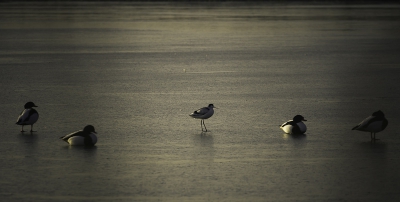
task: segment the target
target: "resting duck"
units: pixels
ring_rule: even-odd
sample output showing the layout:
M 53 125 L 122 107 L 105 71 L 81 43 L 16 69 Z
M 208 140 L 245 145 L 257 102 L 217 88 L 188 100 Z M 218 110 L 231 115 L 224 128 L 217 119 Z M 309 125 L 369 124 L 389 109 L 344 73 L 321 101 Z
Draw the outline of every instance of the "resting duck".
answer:
M 88 125 L 84 127 L 83 131 L 77 131 L 70 134 L 64 136 L 59 138 L 65 141 L 71 145 L 77 146 L 79 145 L 92 146 L 96 144 L 97 140 L 97 138 L 95 130 L 93 126 L 92 125 Z
M 381 111 L 379 110 L 375 112 L 370 116 L 365 119 L 356 126 L 351 129 L 353 130 L 357 130 L 371 133 L 371 140 L 379 140 L 375 138 L 375 134 L 379 132 L 384 130 L 387 126 L 388 125 L 388 121 L 385 117 L 384 113 Z
M 302 115 L 297 115 L 292 119 L 294 120 L 290 120 L 282 124 L 280 127 L 285 133 L 292 134 L 302 134 L 306 132 L 307 128 L 303 121 L 306 121 Z
M 36 132 L 34 131 L 33 130 L 33 124 L 36 123 L 39 117 L 39 116 L 38 112 L 32 107 L 39 107 L 32 102 L 28 102 L 24 105 L 24 109 L 19 116 L 16 123 L 18 125 L 22 125 L 22 127 L 21 132 L 25 132 L 23 128 L 26 125 L 31 125 L 31 129 L 30 132 Z

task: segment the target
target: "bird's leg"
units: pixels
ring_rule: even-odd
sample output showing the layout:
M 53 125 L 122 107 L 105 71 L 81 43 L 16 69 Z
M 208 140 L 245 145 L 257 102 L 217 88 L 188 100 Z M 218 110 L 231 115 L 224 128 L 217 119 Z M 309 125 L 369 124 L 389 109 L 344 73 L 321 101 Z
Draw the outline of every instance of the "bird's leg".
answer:
M 374 140 L 380 140 L 375 138 L 376 133 L 374 133 Z
M 204 132 L 207 132 L 207 129 L 204 122 L 204 118 L 203 120 L 203 123 L 205 130 Z
M 23 129 L 24 125 L 22 125 L 22 127 L 21 132 L 25 132 Z
M 380 140 L 375 138 L 376 133 L 371 132 L 371 141 L 373 141 Z
M 207 131 L 206 127 L 204 123 L 204 119 L 201 119 L 201 122 L 202 132 L 207 132 Z M 203 126 L 204 124 L 204 128 L 203 130 Z
M 30 132 L 35 132 L 37 131 L 33 131 L 33 125 L 32 123 Z

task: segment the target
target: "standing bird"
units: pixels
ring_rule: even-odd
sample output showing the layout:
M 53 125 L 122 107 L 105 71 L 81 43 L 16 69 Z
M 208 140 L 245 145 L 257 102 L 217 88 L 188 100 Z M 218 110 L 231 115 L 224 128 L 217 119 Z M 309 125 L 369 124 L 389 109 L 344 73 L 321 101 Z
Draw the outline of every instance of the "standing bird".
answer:
M 82 131 L 77 131 L 64 136 L 59 138 L 72 145 L 77 146 L 79 145 L 92 146 L 96 144 L 97 142 L 97 138 L 95 130 L 93 126 L 91 125 L 86 125 Z
M 209 118 L 214 114 L 214 109 L 213 111 L 214 106 L 213 104 L 209 104 L 208 107 L 204 107 L 199 109 L 195 111 L 188 116 L 190 116 L 196 119 L 201 119 L 201 124 L 202 132 L 207 132 L 207 129 L 204 123 L 204 119 L 208 119 Z M 204 126 L 204 131 L 203 128 L 203 124 Z
M 361 131 L 370 132 L 371 134 L 371 140 L 379 140 L 375 138 L 375 134 L 378 132 L 382 131 L 386 128 L 388 124 L 388 120 L 386 119 L 384 113 L 381 111 L 379 110 L 375 112 L 370 116 L 365 119 L 356 126 L 351 129 L 353 130 L 357 130 Z
M 296 115 L 293 119 L 286 122 L 281 125 L 280 124 L 280 128 L 286 133 L 291 134 L 302 134 L 306 132 L 307 128 L 305 124 L 301 121 L 306 121 L 302 115 Z
M 31 129 L 30 132 L 36 132 L 34 131 L 33 130 L 33 124 L 36 123 L 39 117 L 39 116 L 38 112 L 34 109 L 31 107 L 39 107 L 32 102 L 27 102 L 24 106 L 25 109 L 22 111 L 17 120 L 16 124 L 18 125 L 22 125 L 22 127 L 21 132 L 25 132 L 22 128 L 26 125 L 31 125 Z

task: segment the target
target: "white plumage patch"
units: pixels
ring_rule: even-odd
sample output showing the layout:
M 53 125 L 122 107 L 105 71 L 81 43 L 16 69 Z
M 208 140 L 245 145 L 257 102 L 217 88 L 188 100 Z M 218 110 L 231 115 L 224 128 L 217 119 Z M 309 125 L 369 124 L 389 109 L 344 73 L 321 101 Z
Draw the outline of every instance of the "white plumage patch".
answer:
M 81 136 L 74 136 L 70 138 L 69 137 L 68 142 L 69 144 L 75 146 L 81 146 L 85 145 L 84 140 L 85 138 Z
M 86 141 L 90 141 L 89 142 L 85 142 L 85 137 L 86 136 L 77 135 L 75 134 L 82 133 L 81 131 L 78 131 L 67 135 L 63 137 L 64 141 L 66 139 L 69 144 L 73 146 L 78 146 L 91 145 L 95 145 L 97 142 L 97 137 L 95 133 L 90 133 L 86 138 L 87 138 Z
M 284 124 L 288 123 L 286 121 L 285 123 L 281 125 L 281 127 L 280 127 L 285 133 L 290 134 L 292 133 L 293 126 L 289 124 L 287 125 Z M 283 128 L 282 125 L 284 125 Z

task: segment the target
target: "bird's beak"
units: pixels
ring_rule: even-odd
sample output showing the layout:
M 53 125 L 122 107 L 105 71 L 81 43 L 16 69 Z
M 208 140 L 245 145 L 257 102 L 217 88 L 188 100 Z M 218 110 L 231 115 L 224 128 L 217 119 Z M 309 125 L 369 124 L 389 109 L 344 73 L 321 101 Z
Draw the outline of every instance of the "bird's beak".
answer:
M 304 119 L 303 119 L 303 121 L 308 121 Z

